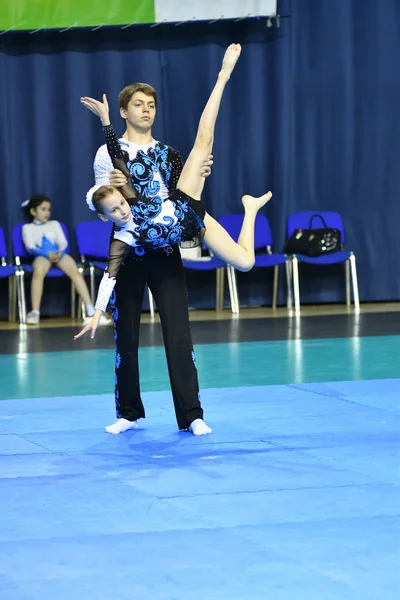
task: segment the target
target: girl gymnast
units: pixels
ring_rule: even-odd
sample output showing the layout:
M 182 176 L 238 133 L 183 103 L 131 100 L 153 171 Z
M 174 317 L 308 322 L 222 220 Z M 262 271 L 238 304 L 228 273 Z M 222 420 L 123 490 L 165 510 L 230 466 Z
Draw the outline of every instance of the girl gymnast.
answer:
M 35 195 L 22 204 L 27 216 L 31 222 L 22 226 L 22 237 L 26 249 L 34 258 L 32 265 L 33 271 L 31 286 L 31 302 L 32 308 L 27 317 L 27 325 L 40 325 L 40 309 L 43 291 L 44 279 L 52 266 L 56 266 L 70 278 L 85 306 L 86 314 L 84 321 L 85 326 L 90 322 L 94 314 L 94 309 L 86 283 L 82 275 L 79 271 L 75 261 L 66 251 L 68 243 L 59 221 L 51 220 L 51 202 L 49 198 L 43 195 Z M 101 324 L 107 324 L 111 321 L 103 316 L 99 322 Z

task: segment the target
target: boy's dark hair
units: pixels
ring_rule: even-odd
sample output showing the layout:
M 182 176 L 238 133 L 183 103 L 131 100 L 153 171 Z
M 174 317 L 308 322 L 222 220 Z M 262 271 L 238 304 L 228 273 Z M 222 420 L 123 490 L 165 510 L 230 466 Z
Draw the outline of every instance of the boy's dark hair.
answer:
M 150 84 L 136 82 L 129 85 L 122 89 L 118 97 L 120 109 L 122 108 L 126 110 L 129 103 L 133 95 L 137 92 L 141 92 L 148 96 L 150 96 L 154 98 L 156 109 L 158 100 L 156 91 Z
M 49 202 L 51 205 L 51 203 L 50 199 L 46 196 L 42 194 L 38 194 L 31 197 L 28 201 L 23 203 L 22 206 L 25 212 L 27 217 L 32 220 L 34 218 L 30 211 L 32 210 L 30 209 L 35 209 L 39 206 L 44 202 Z

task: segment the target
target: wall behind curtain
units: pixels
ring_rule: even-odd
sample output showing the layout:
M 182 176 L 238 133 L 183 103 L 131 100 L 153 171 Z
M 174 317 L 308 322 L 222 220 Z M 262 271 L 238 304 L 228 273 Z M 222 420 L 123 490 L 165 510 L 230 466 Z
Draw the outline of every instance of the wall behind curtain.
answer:
M 400 148 L 398 111 L 400 95 L 398 68 L 400 61 L 400 5 L 394 0 L 335 0 L 280 1 L 281 27 L 268 29 L 265 20 L 146 27 L 58 33 L 14 34 L 0 36 L 0 93 L 1 225 L 9 232 L 12 225 L 21 220 L 20 203 L 33 192 L 44 192 L 53 200 L 54 217 L 65 222 L 72 232 L 77 222 L 95 217 L 86 207 L 85 194 L 93 181 L 92 163 L 96 149 L 103 141 L 99 121 L 79 104 L 80 95 L 99 97 L 106 91 L 112 108 L 112 119 L 120 134 L 124 128 L 117 109 L 117 94 L 124 85 L 133 81 L 146 81 L 158 89 L 160 100 L 154 135 L 173 146 L 186 158 L 194 139 L 198 120 L 218 72 L 225 47 L 234 40 L 243 44 L 243 53 L 225 93 L 217 123 L 213 173 L 206 186 L 204 198 L 208 210 L 216 217 L 227 212 L 241 212 L 240 198 L 243 193 L 260 194 L 271 188 L 275 196 L 264 212 L 270 219 L 278 251 L 284 246 L 286 217 L 295 210 L 337 210 L 343 215 L 347 235 L 346 246 L 356 252 L 361 300 L 394 300 L 400 297 L 400 287 L 395 268 L 400 249 L 398 233 L 400 172 L 397 166 Z M 327 278 L 320 269 L 302 269 L 302 302 L 336 302 L 344 299 L 343 269 L 334 267 Z M 242 302 L 270 303 L 271 277 L 263 272 L 254 271 L 239 277 Z M 190 300 L 194 306 L 213 306 L 214 279 L 189 273 Z M 45 292 L 43 311 L 50 313 L 68 312 L 68 284 L 63 292 Z

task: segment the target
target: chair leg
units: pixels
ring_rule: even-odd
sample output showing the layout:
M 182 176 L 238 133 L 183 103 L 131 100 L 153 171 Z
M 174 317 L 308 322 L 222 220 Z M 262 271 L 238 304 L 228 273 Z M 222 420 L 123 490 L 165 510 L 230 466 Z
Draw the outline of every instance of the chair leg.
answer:
M 292 290 L 292 275 L 291 260 L 288 258 L 285 264 L 286 277 L 287 291 L 287 309 L 291 311 L 293 303 Z
M 83 301 L 80 296 L 78 296 L 77 313 L 77 318 L 78 320 L 83 319 L 87 316 L 86 311 L 86 307 Z M 84 278 L 84 269 L 81 264 L 78 268 L 78 269 L 83 278 Z
M 279 275 L 279 265 L 274 266 L 273 279 L 273 291 L 272 308 L 276 310 L 277 304 L 278 287 Z
M 231 271 L 230 270 L 230 265 L 228 265 L 227 268 L 227 273 L 228 285 L 231 308 L 232 315 L 233 314 L 235 314 L 235 301 L 232 283 Z
M 239 303 L 237 291 L 236 278 L 235 274 L 234 269 L 231 265 L 227 265 L 227 274 L 231 306 L 231 310 L 233 314 L 239 314 Z
M 94 304 L 96 299 L 95 296 L 95 267 L 91 264 L 89 268 L 90 282 L 90 291 L 92 302 L 92 304 Z
M 78 320 L 82 320 L 83 319 L 87 316 L 86 309 L 84 302 L 78 297 L 77 311 L 77 315 L 76 315 Z
M 24 272 L 21 270 L 17 272 L 17 284 L 19 289 L 19 293 L 18 297 L 19 301 L 19 306 L 20 324 L 26 324 L 27 315 L 26 306 L 25 282 Z
M 350 261 L 350 264 L 352 279 L 353 295 L 355 311 L 359 313 L 360 307 L 359 299 L 358 284 L 356 265 L 356 259 L 354 255 L 355 254 L 351 254 L 349 261 Z
M 293 282 L 294 300 L 295 308 L 295 312 L 300 312 L 300 299 L 299 278 L 298 261 L 297 257 L 293 254 L 292 261 L 292 268 Z
M 216 270 L 216 311 L 223 311 L 224 299 L 224 282 L 225 268 L 221 267 Z
M 17 288 L 16 275 L 13 275 L 8 278 L 9 290 L 9 295 L 8 316 L 9 322 L 14 322 L 16 318 L 16 302 Z
M 75 288 L 72 282 L 71 283 L 71 317 L 74 321 L 76 314 L 76 309 L 75 311 L 76 305 L 76 297 Z
M 148 288 L 148 295 L 150 312 L 151 318 L 154 319 L 155 315 L 154 299 L 152 294 L 150 288 Z
M 346 296 L 346 305 L 349 307 L 351 303 L 350 286 L 350 265 L 349 260 L 345 260 L 345 276 Z
M 24 323 L 23 317 L 22 298 L 22 291 L 21 280 L 22 278 L 19 272 L 17 270 L 16 276 L 16 280 L 15 282 L 17 298 L 18 308 L 18 314 L 20 325 Z
M 240 302 L 238 294 L 237 280 L 236 276 L 236 272 L 235 268 L 231 265 L 232 281 L 233 288 L 235 299 L 236 313 L 234 314 L 239 314 L 240 310 Z

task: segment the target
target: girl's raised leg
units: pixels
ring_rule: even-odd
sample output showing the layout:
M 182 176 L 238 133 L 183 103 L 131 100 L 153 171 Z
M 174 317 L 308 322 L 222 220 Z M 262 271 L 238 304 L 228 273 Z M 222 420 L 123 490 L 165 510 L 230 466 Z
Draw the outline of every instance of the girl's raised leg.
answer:
M 260 208 L 266 204 L 273 195 L 269 192 L 259 198 L 257 198 L 247 195 L 242 197 L 242 201 L 245 211 L 243 222 L 239 238 L 237 244 L 224 228 L 212 217 L 207 212 L 204 221 L 206 229 L 204 239 L 204 241 L 213 253 L 226 262 L 238 270 L 243 271 L 249 271 L 254 265 L 255 260 L 254 247 L 254 232 L 256 216 Z
M 217 81 L 201 116 L 198 128 L 196 139 L 192 150 L 185 164 L 176 187 L 186 194 L 199 201 L 204 185 L 204 178 L 201 174 L 201 169 L 206 159 L 211 153 L 214 137 L 215 125 L 219 110 L 221 101 L 225 87 L 240 55 L 242 47 L 238 44 L 231 44 L 226 51 L 224 57 Z

